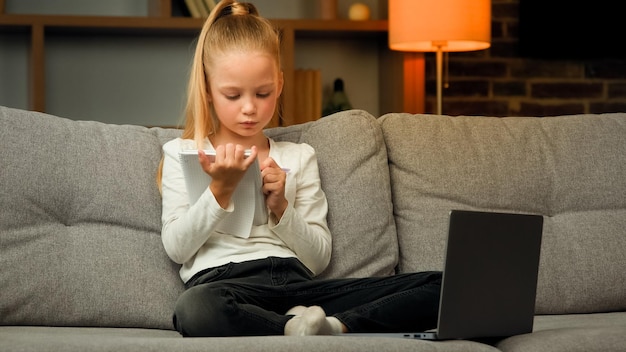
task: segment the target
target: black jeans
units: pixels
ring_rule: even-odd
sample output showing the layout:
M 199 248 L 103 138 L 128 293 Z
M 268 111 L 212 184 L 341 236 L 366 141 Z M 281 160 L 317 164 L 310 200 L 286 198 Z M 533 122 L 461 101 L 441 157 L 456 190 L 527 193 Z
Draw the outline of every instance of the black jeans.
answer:
M 441 272 L 425 272 L 376 278 L 314 280 L 309 270 L 296 258 L 270 258 L 240 263 L 232 263 L 200 272 L 187 282 L 187 289 L 177 300 L 174 317 L 174 326 L 184 336 L 233 336 L 256 335 L 283 335 L 286 322 L 293 317 L 284 314 L 291 308 L 298 305 L 308 306 L 317 305 L 322 307 L 328 315 L 336 317 L 347 327 L 349 332 L 386 332 L 421 331 L 436 327 L 441 281 Z

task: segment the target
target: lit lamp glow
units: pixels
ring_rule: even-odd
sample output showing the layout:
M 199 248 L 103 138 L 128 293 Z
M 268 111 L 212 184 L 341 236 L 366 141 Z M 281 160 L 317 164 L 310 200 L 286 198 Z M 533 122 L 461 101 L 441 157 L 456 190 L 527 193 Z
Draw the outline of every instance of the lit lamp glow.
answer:
M 436 52 L 437 88 L 437 114 L 442 114 L 442 72 L 443 52 L 456 52 L 482 50 L 490 47 L 491 29 L 491 0 L 389 0 L 389 47 L 393 50 L 415 52 Z

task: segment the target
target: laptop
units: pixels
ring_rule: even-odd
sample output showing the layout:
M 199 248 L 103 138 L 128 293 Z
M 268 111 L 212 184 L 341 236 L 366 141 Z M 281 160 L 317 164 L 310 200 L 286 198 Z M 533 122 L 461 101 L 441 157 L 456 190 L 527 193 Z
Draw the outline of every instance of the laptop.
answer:
M 484 212 L 453 210 L 450 214 L 448 239 L 446 251 L 437 328 L 433 331 L 400 333 L 352 334 L 382 337 L 396 337 L 431 340 L 500 338 L 532 332 L 543 225 L 543 217 L 538 215 Z

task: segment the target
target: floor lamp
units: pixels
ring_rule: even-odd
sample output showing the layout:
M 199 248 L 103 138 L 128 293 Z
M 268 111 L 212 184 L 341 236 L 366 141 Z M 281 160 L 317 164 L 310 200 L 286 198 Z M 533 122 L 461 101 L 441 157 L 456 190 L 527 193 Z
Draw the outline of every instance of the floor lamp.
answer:
M 437 114 L 442 115 L 442 86 L 443 52 L 456 52 L 480 50 L 489 48 L 491 35 L 491 0 L 388 0 L 389 16 L 389 47 L 393 50 L 413 52 L 436 52 L 437 96 Z

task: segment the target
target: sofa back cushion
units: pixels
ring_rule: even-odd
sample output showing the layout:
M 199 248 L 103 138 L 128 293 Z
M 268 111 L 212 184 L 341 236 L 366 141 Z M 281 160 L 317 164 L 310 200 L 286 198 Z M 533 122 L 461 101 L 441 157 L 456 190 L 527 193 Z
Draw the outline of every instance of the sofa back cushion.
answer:
M 0 325 L 103 326 L 161 328 L 172 328 L 171 319 L 174 302 L 183 288 L 177 270 L 164 252 L 160 237 L 161 200 L 155 182 L 155 171 L 161 157 L 160 141 L 174 138 L 178 132 L 134 126 L 105 125 L 97 122 L 78 122 L 42 114 L 0 107 L 0 267 Z
M 183 289 L 177 266 L 165 255 L 160 238 L 161 222 L 161 199 L 156 186 L 155 172 L 161 157 L 161 144 L 180 136 L 179 130 L 111 125 L 96 122 L 74 121 L 44 114 L 0 107 L 0 266 L 0 325 L 97 326 L 172 329 L 171 317 L 176 299 Z M 361 111 L 340 113 L 309 124 L 267 130 L 267 134 L 275 139 L 309 143 L 317 150 L 322 181 L 329 203 L 328 223 L 334 238 L 333 257 L 322 277 L 388 275 L 393 273 L 398 260 L 397 242 L 391 202 L 386 153 L 380 127 L 373 116 Z
M 338 113 L 310 123 L 267 130 L 266 135 L 275 139 L 310 144 L 316 151 L 322 185 L 327 197 L 329 208 L 328 223 L 333 239 L 333 250 L 330 265 L 319 277 L 324 278 L 379 276 L 393 274 L 398 261 L 398 250 L 394 219 L 393 218 L 386 152 L 381 129 L 375 118 L 366 112 L 358 110 L 352 110 Z
M 538 313 L 583 313 L 626 309 L 626 255 L 626 148 L 626 114 L 532 118 L 457 117 L 399 114 L 388 114 L 380 119 L 388 151 L 394 208 L 401 253 L 399 268 L 401 272 L 435 269 L 443 269 L 444 254 L 448 225 L 448 214 L 451 209 L 461 209 L 544 214 L 544 227 L 536 309 Z

